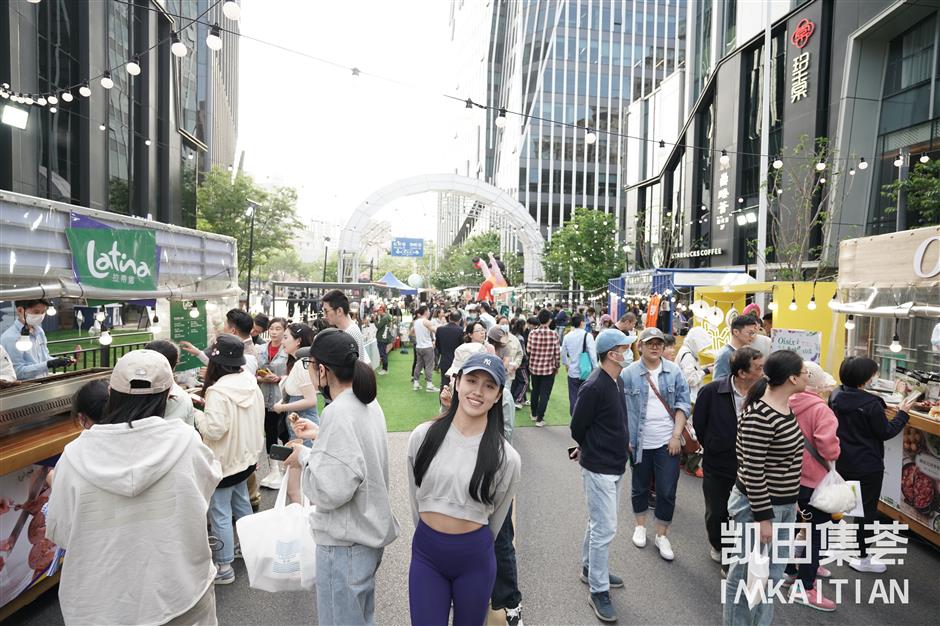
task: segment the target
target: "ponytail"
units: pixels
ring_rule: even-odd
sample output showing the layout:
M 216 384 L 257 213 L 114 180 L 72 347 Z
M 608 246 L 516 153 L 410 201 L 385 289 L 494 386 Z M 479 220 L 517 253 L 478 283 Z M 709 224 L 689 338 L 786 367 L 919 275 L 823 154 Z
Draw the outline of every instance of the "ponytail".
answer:
M 778 350 L 770 355 L 766 360 L 764 366 L 764 376 L 757 380 L 748 391 L 744 401 L 744 410 L 750 409 L 764 394 L 768 387 L 778 387 L 786 383 L 791 376 L 799 376 L 804 366 L 802 357 L 796 352 L 789 350 Z
M 762 376 L 750 387 L 745 397 L 741 412 L 745 412 L 751 408 L 764 394 L 768 386 L 768 380 Z
M 373 368 L 362 361 L 357 360 L 354 366 L 352 378 L 352 389 L 355 396 L 364 404 L 368 404 L 375 400 L 377 396 L 377 390 L 376 377 Z

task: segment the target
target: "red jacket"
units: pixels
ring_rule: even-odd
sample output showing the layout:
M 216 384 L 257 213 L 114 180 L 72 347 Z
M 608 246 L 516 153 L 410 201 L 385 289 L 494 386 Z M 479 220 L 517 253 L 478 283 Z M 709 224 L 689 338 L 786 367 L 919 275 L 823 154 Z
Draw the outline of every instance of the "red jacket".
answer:
M 820 396 L 814 393 L 807 391 L 790 396 L 789 405 L 793 412 L 804 436 L 811 441 L 821 456 L 828 461 L 836 461 L 840 454 L 840 443 L 837 435 L 838 421 L 835 415 Z M 802 463 L 801 485 L 815 489 L 828 471 L 810 453 L 808 447 L 804 447 Z

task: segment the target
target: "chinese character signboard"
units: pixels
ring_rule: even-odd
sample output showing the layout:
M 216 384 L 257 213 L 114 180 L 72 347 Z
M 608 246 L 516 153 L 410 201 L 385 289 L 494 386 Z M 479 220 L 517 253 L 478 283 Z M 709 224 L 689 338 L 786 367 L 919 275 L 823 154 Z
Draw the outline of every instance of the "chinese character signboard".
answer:
M 791 103 L 804 99 L 809 95 L 809 84 L 811 55 L 809 51 L 802 50 L 808 44 L 815 30 L 815 25 L 811 20 L 804 18 L 797 25 L 790 37 L 791 43 L 802 52 L 791 60 L 791 82 L 790 93 Z
M 66 228 L 66 234 L 71 250 L 76 281 L 85 285 L 119 290 L 150 291 L 156 290 L 158 261 L 155 231 L 148 230 L 81 228 Z
M 424 256 L 424 243 L 423 239 L 413 238 L 393 238 L 391 244 L 391 256 L 396 257 L 414 257 L 419 258 Z

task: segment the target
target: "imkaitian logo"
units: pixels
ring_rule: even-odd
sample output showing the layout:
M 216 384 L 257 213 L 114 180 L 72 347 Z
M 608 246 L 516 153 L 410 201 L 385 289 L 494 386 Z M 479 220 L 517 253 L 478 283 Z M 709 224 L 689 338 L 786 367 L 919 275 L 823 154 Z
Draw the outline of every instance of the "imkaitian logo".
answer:
M 803 18 L 798 24 L 791 36 L 791 42 L 800 49 L 804 48 L 808 43 L 815 30 L 815 24 L 807 18 Z

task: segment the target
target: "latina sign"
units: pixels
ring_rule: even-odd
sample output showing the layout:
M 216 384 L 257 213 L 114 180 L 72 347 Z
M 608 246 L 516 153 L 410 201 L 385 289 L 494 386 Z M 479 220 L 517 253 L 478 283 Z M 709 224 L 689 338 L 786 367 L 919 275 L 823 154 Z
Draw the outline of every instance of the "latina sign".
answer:
M 424 243 L 423 239 L 415 238 L 393 238 L 391 244 L 391 250 L 390 255 L 394 257 L 423 257 L 424 253 L 423 249 Z
M 681 252 L 673 254 L 673 259 L 697 258 L 701 257 L 718 256 L 724 253 L 722 248 L 711 248 L 709 249 L 695 250 L 687 252 Z
M 790 93 L 791 103 L 804 99 L 809 95 L 809 72 L 811 57 L 807 50 L 793 58 L 791 69 L 791 88 Z M 815 29 L 814 23 L 808 19 L 804 18 L 798 24 L 791 36 L 791 43 L 801 50 L 807 45 Z
M 937 262 L 926 270 L 924 268 L 924 264 L 928 249 L 931 243 L 937 243 L 937 248 L 940 249 L 940 236 L 935 236 L 924 239 L 917 248 L 914 254 L 913 267 L 915 274 L 921 278 L 929 278 L 940 275 L 940 255 L 938 255 Z
M 155 231 L 148 230 L 83 228 L 66 228 L 66 234 L 71 250 L 76 281 L 81 284 L 118 290 L 151 291 L 156 290 L 158 261 Z

